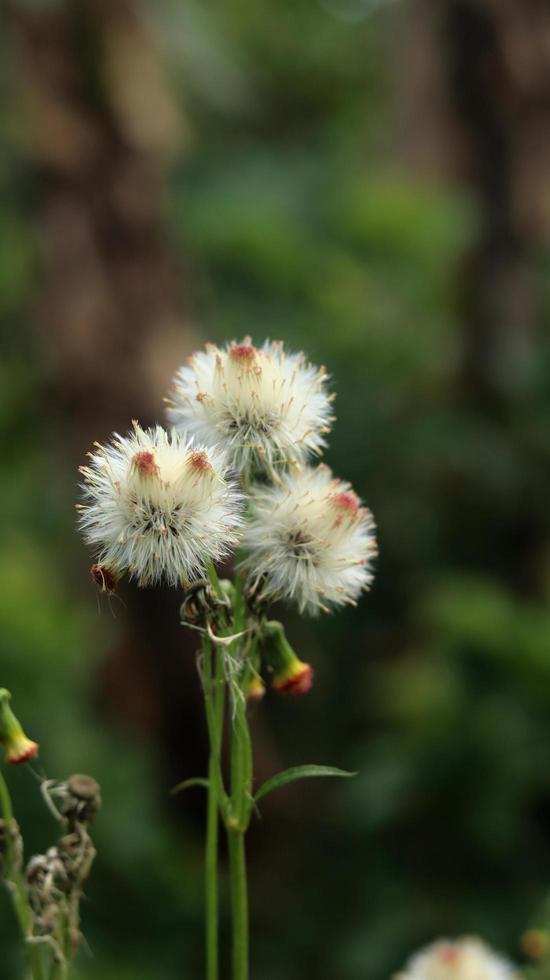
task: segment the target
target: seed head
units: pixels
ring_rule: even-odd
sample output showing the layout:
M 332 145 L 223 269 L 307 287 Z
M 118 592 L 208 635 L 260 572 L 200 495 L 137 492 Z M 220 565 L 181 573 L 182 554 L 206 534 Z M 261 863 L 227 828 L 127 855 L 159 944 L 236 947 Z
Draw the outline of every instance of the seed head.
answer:
M 251 519 L 243 535 L 243 546 L 248 552 L 242 564 L 249 574 L 250 588 L 254 591 L 256 582 L 260 582 L 261 598 L 293 600 L 303 610 L 311 613 L 348 603 L 354 604 L 362 590 L 367 589 L 373 578 L 370 562 L 377 553 L 373 518 L 347 483 L 333 479 L 331 471 L 325 465 L 295 473 L 287 473 L 276 486 L 255 486 L 251 496 Z
M 182 367 L 176 375 L 171 396 L 168 400 L 168 419 L 178 430 L 191 434 L 206 445 L 221 445 L 226 449 L 237 471 L 264 473 L 273 478 L 288 463 L 303 463 L 312 454 L 320 453 L 332 421 L 331 398 L 326 389 L 327 376 L 323 368 L 319 369 L 308 363 L 303 354 L 286 353 L 281 342 L 267 342 L 258 349 L 247 337 L 242 343 L 232 343 L 223 348 L 211 345 L 191 357 L 187 366 Z
M 84 504 L 79 507 L 79 525 L 86 541 L 94 547 L 97 557 L 91 573 L 102 589 L 111 593 L 120 574 L 127 573 L 143 586 L 163 581 L 173 586 L 202 575 L 209 560 L 217 561 L 228 555 L 237 542 L 242 497 L 235 483 L 227 479 L 227 462 L 223 451 L 198 447 L 174 431 L 168 433 L 160 427 L 144 430 L 135 422 L 134 429 L 125 437 L 115 434 L 111 443 L 104 446 L 97 444 L 88 466 L 81 467 Z
M 413 956 L 404 970 L 396 976 L 393 980 L 512 980 L 519 977 L 519 973 L 514 966 L 494 951 L 477 937 L 465 937 L 452 941 L 440 939 Z

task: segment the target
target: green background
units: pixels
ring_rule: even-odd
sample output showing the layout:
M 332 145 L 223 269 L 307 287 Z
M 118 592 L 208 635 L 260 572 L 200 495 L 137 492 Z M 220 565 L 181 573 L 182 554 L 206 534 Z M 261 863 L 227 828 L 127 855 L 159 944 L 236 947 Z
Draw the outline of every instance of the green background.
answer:
M 476 384 L 464 369 L 470 283 L 477 281 L 474 256 L 486 233 L 486 203 L 475 175 L 414 165 L 404 146 L 424 120 L 418 101 L 403 134 L 411 56 L 410 4 L 353 0 L 171 3 L 145 7 L 146 21 L 186 135 L 163 176 L 159 212 L 164 244 L 178 271 L 177 297 L 185 314 L 180 354 L 160 372 L 165 381 L 194 346 L 210 340 L 281 338 L 331 371 L 337 418 L 326 459 L 340 477 L 349 479 L 376 515 L 380 547 L 374 588 L 357 610 L 307 621 L 281 610 L 297 653 L 315 666 L 316 684 L 309 697 L 288 703 L 270 693 L 253 714 L 257 768 L 265 777 L 280 767 L 315 761 L 360 771 L 356 780 L 297 784 L 266 801 L 249 839 L 254 979 L 381 980 L 400 967 L 411 951 L 438 936 L 477 933 L 518 960 L 520 934 L 533 921 L 550 879 L 550 651 L 548 242 L 537 238 L 524 250 L 534 308 L 518 313 L 517 332 L 529 329 L 530 354 L 500 374 L 477 364 Z M 178 595 L 166 594 L 161 605 L 126 588 L 123 603 L 98 601 L 88 576 L 89 556 L 74 530 L 77 471 L 89 434 L 101 440 L 130 421 L 101 389 L 101 421 L 96 431 L 92 397 L 81 443 L 69 440 L 64 416 L 73 409 L 55 387 L 55 340 L 36 327 L 48 272 L 48 239 L 39 218 L 48 187 L 29 145 L 15 16 L 2 41 L 0 200 L 0 308 L 4 338 L 0 381 L 2 440 L 0 607 L 0 683 L 13 691 L 16 710 L 42 749 L 39 770 L 51 777 L 90 771 L 102 784 L 104 805 L 94 831 L 99 854 L 82 909 L 87 942 L 74 974 L 80 980 L 176 980 L 202 975 L 202 800 L 198 789 L 173 802 L 167 794 L 174 781 L 205 772 L 205 746 L 191 642 L 177 632 Z M 7 773 L 29 854 L 47 847 L 55 830 L 29 771 Z M 159 619 L 154 688 L 131 653 L 139 609 Z M 8 898 L 0 895 L 0 980 L 20 976 L 20 953 Z M 163 644 L 168 630 L 172 647 L 181 641 L 183 693 L 172 690 L 170 725 L 159 692 L 172 684 Z M 81 45 L 81 62 L 92 77 L 102 53 Z M 126 654 L 112 682 L 111 651 L 123 644 Z M 144 422 L 162 418 L 162 385 Z M 436 35 L 433 50 L 445 63 L 446 39 Z M 15 4 L 38 15 L 57 4 Z M 497 322 L 492 341 L 497 365 L 501 341 Z M 116 370 L 127 371 L 123 350 Z M 97 345 L 97 370 L 106 353 Z

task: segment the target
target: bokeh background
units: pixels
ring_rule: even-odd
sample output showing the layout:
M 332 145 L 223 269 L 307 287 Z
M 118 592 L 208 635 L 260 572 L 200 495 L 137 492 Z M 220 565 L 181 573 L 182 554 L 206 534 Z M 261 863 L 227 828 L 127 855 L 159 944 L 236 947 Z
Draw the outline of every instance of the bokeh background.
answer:
M 193 980 L 202 974 L 202 799 L 199 790 L 171 800 L 170 786 L 206 769 L 206 744 L 191 638 L 178 625 L 176 592 L 123 590 L 122 601 L 98 599 L 88 575 L 90 557 L 74 531 L 77 468 L 90 444 L 129 424 L 162 419 L 164 394 L 176 366 L 204 340 L 281 338 L 330 368 L 338 418 L 326 460 L 363 495 L 378 519 L 381 552 L 375 586 L 358 610 L 307 622 L 285 612 L 293 645 L 317 670 L 311 695 L 292 704 L 270 695 L 253 715 L 257 778 L 305 761 L 360 770 L 355 781 L 297 784 L 267 799 L 249 837 L 254 980 L 386 980 L 411 951 L 435 936 L 477 932 L 518 961 L 522 931 L 535 920 L 550 883 L 550 333 L 550 12 L 544 0 L 152 0 L 4 0 L 0 44 L 0 309 L 3 337 L 0 410 L 2 449 L 0 604 L 0 683 L 9 687 L 30 734 L 42 743 L 41 767 L 50 778 L 87 770 L 103 784 L 104 808 L 94 831 L 99 852 L 83 912 L 87 942 L 74 977 L 84 980 Z M 9 772 L 10 783 L 29 852 L 47 847 L 55 830 L 29 771 Z M 19 977 L 20 955 L 8 899 L 0 897 L 0 979 Z

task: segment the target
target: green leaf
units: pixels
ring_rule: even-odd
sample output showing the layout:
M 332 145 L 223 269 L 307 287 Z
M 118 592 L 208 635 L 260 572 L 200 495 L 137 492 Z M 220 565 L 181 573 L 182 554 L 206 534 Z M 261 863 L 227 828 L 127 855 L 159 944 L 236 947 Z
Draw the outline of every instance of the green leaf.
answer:
M 183 791 L 198 786 L 208 789 L 209 787 L 209 781 L 207 778 L 197 777 L 193 777 L 177 784 L 170 790 L 170 795 L 174 796 Z
M 342 777 L 349 778 L 358 774 L 355 772 L 351 772 L 328 766 L 316 765 L 315 764 L 299 766 L 290 768 L 268 779 L 259 789 L 254 798 L 254 802 L 256 803 L 269 793 L 287 784 L 301 779 L 315 777 Z

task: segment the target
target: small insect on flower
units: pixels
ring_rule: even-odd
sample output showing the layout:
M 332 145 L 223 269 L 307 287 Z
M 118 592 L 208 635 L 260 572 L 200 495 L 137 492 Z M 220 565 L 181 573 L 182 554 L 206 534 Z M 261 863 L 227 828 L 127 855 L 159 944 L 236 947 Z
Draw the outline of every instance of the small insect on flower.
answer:
M 519 972 L 515 966 L 495 952 L 478 937 L 463 937 L 456 940 L 438 940 L 414 955 L 403 971 L 394 976 L 394 980 L 512 980 L 519 977 Z
M 250 588 L 254 590 L 256 582 L 262 582 L 262 598 L 294 600 L 301 610 L 314 613 L 347 603 L 354 604 L 362 591 L 368 588 L 373 578 L 371 563 L 377 552 L 373 518 L 347 483 L 334 479 L 329 468 L 323 465 L 296 473 L 287 473 L 276 486 L 255 486 L 251 495 L 251 519 L 243 535 L 243 548 L 249 552 L 241 565 L 249 574 Z
M 111 595 L 120 575 L 127 572 L 143 586 L 163 581 L 174 586 L 204 575 L 206 563 L 226 557 L 238 541 L 242 495 L 234 482 L 226 479 L 227 463 L 223 451 L 198 447 L 174 431 L 170 434 L 160 427 L 144 430 L 135 422 L 133 430 L 125 437 L 115 434 L 111 443 L 104 446 L 97 444 L 89 465 L 81 468 L 84 503 L 79 506 L 79 526 L 87 542 L 95 548 L 97 557 L 90 573 L 101 589 Z
M 326 443 L 324 438 L 333 420 L 331 409 L 332 396 L 327 392 L 325 368 L 317 368 L 307 362 L 303 353 L 296 354 L 286 353 L 281 342 L 267 342 L 257 349 L 247 336 L 241 344 L 232 343 L 221 349 L 209 344 L 204 351 L 195 353 L 176 375 L 171 396 L 168 400 L 168 417 L 178 430 L 187 432 L 208 445 L 222 445 L 228 452 L 234 467 L 240 472 L 264 473 L 275 479 L 279 469 L 290 463 L 303 463 L 312 454 L 319 454 Z

